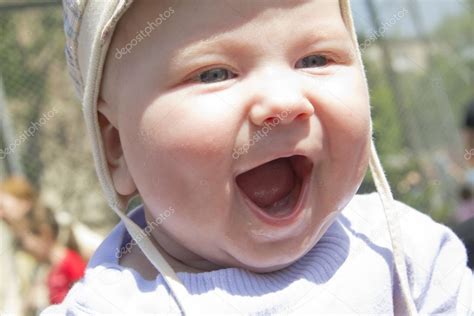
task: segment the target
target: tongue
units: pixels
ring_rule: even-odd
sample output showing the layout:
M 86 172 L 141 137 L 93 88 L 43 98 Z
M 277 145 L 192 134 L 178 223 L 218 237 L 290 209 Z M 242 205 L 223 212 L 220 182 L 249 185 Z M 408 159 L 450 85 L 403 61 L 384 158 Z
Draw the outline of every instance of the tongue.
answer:
M 280 158 L 260 166 L 238 176 L 236 180 L 238 185 L 253 202 L 261 208 L 270 206 L 288 195 L 295 185 L 295 175 L 289 159 L 285 158 Z

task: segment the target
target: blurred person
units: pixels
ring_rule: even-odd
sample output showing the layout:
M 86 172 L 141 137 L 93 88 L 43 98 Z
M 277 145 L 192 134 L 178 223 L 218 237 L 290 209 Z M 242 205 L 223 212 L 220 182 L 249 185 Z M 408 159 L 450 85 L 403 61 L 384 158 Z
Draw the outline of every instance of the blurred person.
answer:
M 464 174 L 464 178 L 462 180 L 462 184 L 459 190 L 459 202 L 458 207 L 454 215 L 455 222 L 459 224 L 474 217 L 474 99 L 469 102 L 465 108 L 462 130 L 464 139 L 465 146 L 464 157 L 467 163 L 467 169 Z
M 4 221 L 2 221 L 0 215 L 0 253 L 2 258 L 0 273 L 0 303 L 2 312 L 17 314 L 28 314 L 29 302 L 25 302 L 23 298 L 27 295 L 30 289 L 31 281 L 35 273 L 36 261 L 30 256 L 19 250 L 15 245 L 16 241 L 11 234 L 11 230 Z M 7 179 L 3 182 L 0 182 L 0 210 L 6 207 L 15 210 L 14 217 L 21 218 L 30 212 L 32 205 L 35 203 L 37 194 L 28 181 L 22 177 L 15 176 Z
M 474 148 L 474 98 L 465 106 L 465 111 L 463 123 L 463 133 L 465 144 L 466 153 L 470 153 Z M 474 169 L 474 157 L 466 157 L 470 167 Z
M 458 207 L 454 215 L 454 218 L 457 225 L 454 227 L 454 231 L 464 243 L 467 249 L 468 255 L 468 264 L 472 270 L 474 267 L 474 98 L 466 105 L 463 123 L 463 133 L 465 145 L 465 153 L 464 158 L 466 159 L 468 167 L 464 177 L 463 182 L 459 191 L 459 202 Z
M 0 217 L 9 227 L 20 249 L 28 253 L 40 264 L 45 264 L 50 267 L 45 282 L 48 292 L 49 304 L 57 304 L 61 302 L 73 284 L 83 276 L 86 263 L 77 251 L 78 247 L 72 234 L 68 240 L 67 245 L 63 245 L 57 241 L 59 230 L 59 226 L 50 208 L 42 206 L 38 201 L 36 193 L 25 179 L 17 177 L 13 177 L 0 184 Z
M 472 271 L 474 268 L 474 216 L 472 218 L 461 223 L 455 226 L 453 230 L 459 237 L 464 243 L 466 247 L 468 255 L 468 265 Z
M 473 192 L 474 188 L 474 184 L 467 179 L 467 180 L 461 187 L 459 191 L 459 196 L 458 207 L 456 211 L 454 216 L 455 218 L 455 222 L 459 224 L 470 219 L 474 217 L 474 197 Z

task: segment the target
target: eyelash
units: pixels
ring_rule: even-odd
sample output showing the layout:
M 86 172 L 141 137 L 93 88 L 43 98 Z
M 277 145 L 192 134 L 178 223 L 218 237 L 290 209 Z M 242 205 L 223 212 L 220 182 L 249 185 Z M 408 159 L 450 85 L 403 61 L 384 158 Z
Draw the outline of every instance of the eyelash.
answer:
M 236 75 L 229 70 L 224 68 L 225 67 L 213 67 L 215 68 L 210 68 L 200 72 L 191 79 L 191 81 L 199 83 L 208 84 L 216 83 L 225 81 L 236 77 Z M 231 75 L 227 77 L 223 80 L 214 82 L 206 82 L 200 81 L 202 75 L 213 70 L 224 70 L 228 72 L 227 74 L 231 73 Z M 324 66 L 308 67 L 311 68 L 322 68 L 327 67 L 331 62 L 335 61 L 328 56 L 323 54 L 312 54 L 314 55 L 309 55 L 304 57 L 297 61 L 296 65 L 298 65 L 298 63 L 306 58 L 313 57 L 311 56 L 321 57 L 325 58 L 326 62 Z
M 325 59 L 326 63 L 325 65 L 321 66 L 316 66 L 317 68 L 321 68 L 325 67 L 332 61 L 333 61 L 329 56 L 321 54 L 312 54 L 314 55 L 309 55 L 298 60 L 296 64 L 298 64 L 298 63 L 306 58 L 313 57 L 313 56 L 317 57 L 321 57 Z

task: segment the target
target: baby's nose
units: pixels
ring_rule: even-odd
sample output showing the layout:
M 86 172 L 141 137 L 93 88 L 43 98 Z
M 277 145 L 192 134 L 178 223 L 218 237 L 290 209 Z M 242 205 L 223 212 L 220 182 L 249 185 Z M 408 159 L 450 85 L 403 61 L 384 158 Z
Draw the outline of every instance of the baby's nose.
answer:
M 303 92 L 301 85 L 289 79 L 287 80 L 281 79 L 275 78 L 262 81 L 257 90 L 258 97 L 256 98 L 250 110 L 249 116 L 253 124 L 260 126 L 267 122 L 277 119 L 280 124 L 290 124 L 296 120 L 305 120 L 312 116 L 314 112 L 314 108 Z

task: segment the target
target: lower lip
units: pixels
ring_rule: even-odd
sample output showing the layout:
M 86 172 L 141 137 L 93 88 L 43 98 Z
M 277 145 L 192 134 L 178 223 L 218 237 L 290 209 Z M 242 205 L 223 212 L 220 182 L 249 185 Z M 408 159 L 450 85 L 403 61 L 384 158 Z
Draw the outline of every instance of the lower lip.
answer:
M 271 216 L 260 208 L 254 202 L 250 200 L 244 192 L 239 188 L 240 193 L 246 203 L 249 207 L 252 212 L 263 222 L 270 225 L 280 227 L 289 225 L 296 221 L 297 217 L 303 210 L 307 200 L 309 188 L 309 182 L 311 178 L 311 171 L 306 175 L 302 184 L 297 202 L 294 206 L 291 212 L 287 216 L 281 217 L 275 217 Z

